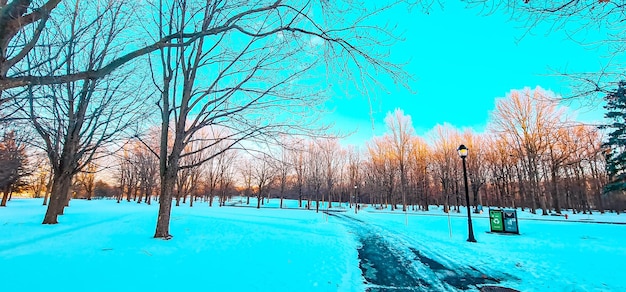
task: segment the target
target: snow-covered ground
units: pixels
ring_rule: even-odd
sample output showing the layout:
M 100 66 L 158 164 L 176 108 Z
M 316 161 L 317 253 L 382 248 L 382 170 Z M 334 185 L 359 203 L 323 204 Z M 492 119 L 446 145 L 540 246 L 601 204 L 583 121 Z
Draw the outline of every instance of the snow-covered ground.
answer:
M 0 291 L 325 291 L 363 291 L 367 288 L 359 265 L 358 248 L 360 244 L 353 230 L 334 216 L 303 210 L 277 208 L 277 199 L 259 209 L 233 206 L 209 208 L 205 203 L 173 207 L 170 231 L 175 237 L 168 241 L 153 239 L 158 206 L 106 200 L 83 201 L 74 199 L 57 225 L 40 225 L 45 209 L 40 200 L 28 199 L 13 199 L 7 208 L 0 208 Z M 441 263 L 450 266 L 471 267 L 503 281 L 497 285 L 525 291 L 626 291 L 626 224 L 599 224 L 595 222 L 626 222 L 626 215 L 599 214 L 562 217 L 533 215 L 518 210 L 521 235 L 490 234 L 487 214 L 473 214 L 476 243 L 467 242 L 467 218 L 464 213 L 447 215 L 437 208 L 427 212 L 389 212 L 366 208 L 357 214 L 349 209 L 344 214 L 367 223 L 391 244 L 408 244 Z M 286 201 L 287 206 L 297 208 L 297 201 Z M 257 206 L 253 199 L 250 206 Z

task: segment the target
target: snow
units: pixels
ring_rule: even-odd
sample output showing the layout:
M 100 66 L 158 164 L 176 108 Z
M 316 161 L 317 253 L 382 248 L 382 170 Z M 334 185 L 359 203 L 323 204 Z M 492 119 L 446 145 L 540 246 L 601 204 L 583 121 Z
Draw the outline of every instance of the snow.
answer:
M 451 230 L 448 227 L 448 217 L 428 215 L 430 213 L 437 214 L 437 209 L 429 212 L 407 213 L 410 215 L 368 212 L 360 214 L 362 218 L 387 230 L 405 237 L 446 260 L 456 262 L 458 266 L 469 265 L 481 269 L 512 276 L 511 281 L 500 283 L 504 286 L 524 291 L 626 291 L 626 274 L 623 267 L 626 263 L 626 225 L 589 223 L 594 221 L 626 223 L 626 216 L 612 214 L 576 215 L 568 214 L 568 218 L 552 216 L 541 216 L 518 210 L 520 235 L 494 234 L 490 232 L 488 213 L 472 214 L 474 231 L 477 243 L 467 242 L 467 219 L 465 211 L 459 214 L 453 213 L 450 217 Z
M 108 200 L 83 201 L 74 199 L 57 225 L 40 225 L 45 210 L 38 199 L 13 199 L 6 208 L 0 208 L 0 266 L 3 291 L 206 291 L 363 291 L 367 288 L 360 270 L 357 249 L 360 243 L 350 228 L 333 217 L 319 212 L 297 209 L 297 201 L 285 201 L 285 205 L 293 209 L 279 209 L 277 198 L 259 209 L 238 206 L 208 207 L 206 203 L 173 207 L 170 230 L 174 238 L 168 241 L 153 238 L 158 206 Z M 473 267 L 489 275 L 504 280 L 499 285 L 526 291 L 626 291 L 624 267 L 626 258 L 626 224 L 600 224 L 596 222 L 626 223 L 626 215 L 605 214 L 557 216 L 541 216 L 518 210 L 520 235 L 490 234 L 488 214 L 472 214 L 477 243 L 467 242 L 467 218 L 464 212 L 447 215 L 437 207 L 428 212 L 401 212 L 366 208 L 357 214 L 349 208 L 344 214 L 364 221 L 381 231 L 391 244 L 410 245 L 442 263 L 460 267 Z M 251 199 L 250 206 L 256 206 L 256 201 Z

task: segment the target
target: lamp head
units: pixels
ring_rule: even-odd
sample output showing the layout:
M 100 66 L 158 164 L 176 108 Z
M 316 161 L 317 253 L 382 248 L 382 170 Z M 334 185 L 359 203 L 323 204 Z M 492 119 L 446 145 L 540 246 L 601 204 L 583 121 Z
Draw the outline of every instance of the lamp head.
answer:
M 461 144 L 458 148 L 457 150 L 460 157 L 463 158 L 467 157 L 468 153 L 468 148 L 463 144 Z

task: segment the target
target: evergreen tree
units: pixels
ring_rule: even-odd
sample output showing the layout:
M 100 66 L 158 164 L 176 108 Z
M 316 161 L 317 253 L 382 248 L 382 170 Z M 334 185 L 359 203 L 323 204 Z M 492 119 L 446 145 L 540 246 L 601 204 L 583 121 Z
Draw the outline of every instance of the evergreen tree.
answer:
M 607 193 L 626 190 L 626 81 L 620 81 L 616 91 L 605 96 L 606 105 L 604 107 L 607 111 L 605 116 L 610 122 L 600 128 L 605 129 L 609 129 L 608 139 L 603 145 L 607 148 L 606 155 L 606 167 L 609 177 L 609 181 L 604 190 Z

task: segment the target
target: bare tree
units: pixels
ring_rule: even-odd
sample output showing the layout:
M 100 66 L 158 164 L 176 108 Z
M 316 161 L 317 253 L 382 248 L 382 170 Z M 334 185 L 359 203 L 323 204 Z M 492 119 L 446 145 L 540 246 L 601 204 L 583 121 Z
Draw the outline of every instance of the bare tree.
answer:
M 349 195 L 347 191 L 349 187 L 348 176 L 348 170 L 347 166 L 349 149 L 342 147 L 338 150 L 338 155 L 336 159 L 336 165 L 335 169 L 336 173 L 335 176 L 336 182 L 334 183 L 336 186 L 336 200 L 339 204 L 339 207 L 341 207 L 343 202 L 346 195 Z
M 50 200 L 43 222 L 45 224 L 56 224 L 58 215 L 62 214 L 69 199 L 69 192 L 73 178 L 93 160 L 102 154 L 99 149 L 116 139 L 132 124 L 137 116 L 134 110 L 138 104 L 137 95 L 129 91 L 124 91 L 124 86 L 135 85 L 134 89 L 141 85 L 130 78 L 127 72 L 119 72 L 124 73 L 107 79 L 77 79 L 64 85 L 38 86 L 34 83 L 28 82 L 26 88 L 15 101 L 15 107 L 19 109 L 19 113 L 28 118 L 41 140 L 40 147 L 46 152 L 53 170 Z M 80 71 L 94 71 L 103 68 L 107 62 L 120 53 L 118 38 L 129 23 L 120 20 L 122 2 L 111 1 L 105 5 L 83 2 L 75 2 L 73 6 L 66 6 L 59 14 L 63 19 L 58 18 L 47 22 L 47 26 L 58 32 L 53 35 L 46 34 L 47 46 L 35 46 L 26 50 L 34 54 L 28 54 L 18 61 L 24 65 L 25 75 L 44 74 L 51 76 L 60 72 L 70 75 Z M 14 5 L 22 5 L 25 10 L 31 1 L 13 1 L 2 9 Z M 51 11 L 35 11 L 31 14 L 48 13 Z M 62 44 L 63 50 L 59 51 L 55 44 Z M 12 82 L 8 79 L 3 79 L 0 83 Z M 46 55 L 53 57 L 44 61 Z M 63 83 L 54 80 L 54 84 Z M 16 12 L 16 16 L 24 15 Z
M 232 151 L 223 153 L 217 157 L 217 166 L 218 172 L 217 177 L 217 181 L 219 185 L 219 190 L 220 206 L 225 206 L 226 200 L 230 197 L 229 192 L 233 186 L 234 182 L 234 171 L 237 152 Z
M 323 173 L 325 184 L 326 189 L 322 196 L 322 202 L 325 202 L 325 195 L 329 196 L 328 197 L 328 207 L 331 208 L 332 206 L 333 197 L 335 185 L 337 181 L 337 175 L 339 171 L 339 156 L 341 152 L 341 146 L 336 138 L 329 138 L 325 139 L 319 139 L 318 145 L 323 163 Z
M 186 31 L 173 30 L 168 34 L 161 34 L 156 38 L 148 33 L 144 36 L 137 34 L 138 27 L 131 27 L 131 24 L 139 24 L 154 16 L 154 6 L 152 2 L 134 1 L 115 1 L 97 2 L 95 6 L 84 7 L 85 1 L 44 0 L 40 1 L 24 0 L 0 0 L 0 105 L 11 100 L 15 95 L 11 92 L 7 95 L 3 95 L 10 89 L 18 89 L 31 86 L 62 84 L 86 80 L 95 80 L 103 78 L 139 57 L 144 56 L 165 47 L 180 47 L 185 46 L 204 36 L 220 34 L 225 32 L 244 29 L 238 21 L 245 19 L 247 15 L 264 10 L 251 8 L 245 2 L 239 3 L 216 1 L 208 3 L 207 6 L 216 6 L 221 3 L 218 13 L 230 9 L 230 13 L 219 14 L 228 19 L 212 27 L 197 27 L 198 30 Z M 114 21 L 100 24 L 101 32 L 117 31 L 125 35 L 124 40 L 119 42 L 123 54 L 108 58 L 98 67 L 85 68 L 68 71 L 61 70 L 53 72 L 35 70 L 52 61 L 56 62 L 64 58 L 63 54 L 67 51 L 74 53 L 79 51 L 72 48 L 74 41 L 53 41 L 50 37 L 67 32 L 65 24 L 75 17 L 86 19 L 91 15 L 94 23 L 104 20 L 107 13 L 112 11 L 118 16 Z M 44 55 L 34 52 L 41 47 L 50 47 L 56 46 Z M 236 8 L 250 9 L 249 13 L 237 13 Z M 64 23 L 61 29 L 50 24 L 51 22 Z M 270 7 L 286 6 L 279 1 Z M 37 57 L 36 62 L 27 61 L 28 57 Z M 112 42 L 109 38 L 101 37 L 97 39 Z M 135 46 L 125 46 L 132 41 Z M 120 30 L 119 23 L 124 23 Z M 63 1 L 66 5 L 59 6 Z M 297 27 L 292 27 L 295 32 Z
M 400 108 L 393 111 L 393 115 L 390 111 L 385 119 L 385 122 L 390 132 L 391 138 L 390 140 L 393 151 L 392 153 L 397 161 L 398 169 L 400 177 L 399 191 L 402 198 L 403 212 L 407 212 L 407 192 L 408 186 L 407 177 L 407 173 L 409 153 L 411 152 L 411 140 L 415 135 L 410 116 L 404 114 L 404 113 Z
M 604 150 L 601 145 L 602 138 L 597 128 L 591 126 L 581 125 L 577 125 L 567 128 L 563 138 L 562 147 L 566 147 L 568 154 L 565 161 L 559 168 L 559 176 L 565 177 L 570 176 L 570 183 L 561 186 L 566 194 L 564 201 L 566 208 L 570 208 L 575 212 L 590 213 L 595 206 L 602 211 L 605 203 L 602 197 L 602 186 L 607 183 L 607 175 L 606 171 L 600 171 L 600 167 L 603 167 L 606 162 L 604 158 Z
M 520 164 L 522 161 L 519 157 L 513 156 L 510 147 L 511 143 L 506 141 L 506 138 L 498 135 L 489 135 L 484 138 L 486 142 L 486 151 L 483 162 L 485 163 L 488 173 L 489 183 L 486 187 L 486 205 L 509 206 L 509 207 L 526 206 L 526 196 L 524 176 L 526 173 Z M 516 182 L 517 190 L 513 189 Z M 517 199 L 521 200 L 519 203 Z
M 250 196 L 252 195 L 254 168 L 251 158 L 248 157 L 242 161 L 241 171 L 241 175 L 244 183 L 244 194 L 246 197 L 246 204 L 249 205 L 250 203 Z
M 76 175 L 76 182 L 85 193 L 86 200 L 91 200 L 94 194 L 95 180 L 95 176 L 97 169 L 97 165 L 93 162 L 87 164 L 85 168 Z
M 299 208 L 302 208 L 302 202 L 305 180 L 305 175 L 307 171 L 307 167 L 305 161 L 305 149 L 302 147 L 304 142 L 300 139 L 295 139 L 291 144 L 289 155 L 289 160 L 292 166 L 295 173 L 295 182 L 297 191 L 298 199 L 298 204 Z
M 44 192 L 46 197 L 50 190 L 48 188 L 48 182 L 51 180 L 52 176 L 49 164 L 47 158 L 45 154 L 39 153 L 35 153 L 29 157 L 31 162 L 33 163 L 32 167 L 33 171 L 31 178 L 30 184 L 33 189 L 33 194 L 34 198 L 39 198 L 42 196 L 42 192 Z
M 207 196 L 209 206 L 212 206 L 214 199 L 216 190 L 217 191 L 219 183 L 220 168 L 219 159 L 213 159 L 204 163 L 203 168 L 203 182 L 205 194 L 206 198 Z M 220 155 L 218 158 L 222 156 Z
M 280 208 L 283 208 L 283 201 L 286 191 L 287 191 L 289 175 L 292 173 L 291 171 L 293 167 L 291 163 L 289 155 L 290 155 L 289 148 L 288 150 L 287 145 L 283 145 L 280 150 L 280 159 L 276 163 L 275 169 L 278 171 L 278 182 L 280 202 Z
M 549 141 L 548 134 L 551 130 L 564 124 L 560 121 L 563 111 L 557 107 L 553 99 L 554 94 L 538 87 L 532 91 L 528 88 L 521 91 L 513 90 L 508 94 L 506 99 L 496 101 L 496 109 L 493 113 L 493 130 L 509 137 L 514 144 L 509 146 L 517 151 L 516 155 L 525 159 L 525 164 L 530 185 L 529 184 L 530 195 L 534 203 L 531 211 L 535 212 L 537 199 L 542 210 L 542 215 L 547 215 L 547 200 L 545 192 L 541 189 L 539 163 L 542 156 L 547 154 Z
M 431 135 L 434 142 L 432 156 L 433 154 L 433 174 L 438 181 L 440 196 L 437 200 L 439 204 L 443 203 L 445 212 L 449 212 L 450 208 L 450 196 L 455 196 L 457 211 L 459 204 L 459 199 L 458 182 L 460 177 L 458 169 L 459 161 L 456 150 L 460 143 L 460 133 L 449 124 L 435 126 Z
M 316 204 L 316 212 L 320 212 L 319 211 L 321 188 L 323 183 L 323 161 L 318 141 L 312 140 L 307 143 L 305 160 L 306 166 L 305 181 L 307 188 L 307 209 L 311 209 L 311 201 L 314 197 Z
M 362 172 L 363 172 L 360 168 L 362 167 L 361 160 L 361 155 L 359 151 L 356 147 L 352 147 L 348 149 L 347 160 L 348 184 L 347 189 L 347 193 L 349 197 L 350 207 L 352 207 L 353 201 L 356 205 L 356 190 L 362 179 Z M 382 199 L 380 202 L 382 206 Z M 376 182 L 374 179 L 372 182 Z
M 13 130 L 8 132 L 4 133 L 0 146 L 0 166 L 0 190 L 3 194 L 2 198 L 0 202 L 0 207 L 5 207 L 9 198 L 13 190 L 22 177 L 26 175 L 25 167 L 27 162 L 26 159 L 25 147 L 24 143 L 20 142 Z
M 159 145 L 154 136 L 157 134 L 150 131 L 149 136 L 148 143 L 144 142 L 140 147 L 135 147 L 132 154 L 134 155 L 133 162 L 136 166 L 140 191 L 139 196 L 137 199 L 137 203 L 141 203 L 143 195 L 143 200 L 146 204 L 150 205 L 158 183 L 158 158 L 155 154 L 156 145 Z M 141 140 L 145 142 L 145 139 Z
M 197 141 L 187 144 L 181 156 L 181 169 L 177 175 L 175 192 L 176 202 L 176 206 L 179 206 L 181 197 L 183 198 L 183 205 L 186 201 L 187 196 L 191 196 L 190 201 L 190 207 L 193 207 L 193 199 L 194 189 L 199 184 L 200 176 L 202 172 L 202 162 L 207 155 L 205 146 L 206 140 L 204 139 L 193 139 Z
M 381 43 L 379 37 L 388 36 L 389 29 L 370 27 L 366 31 L 364 20 L 381 11 L 353 10 L 357 18 L 339 22 L 331 20 L 346 13 L 333 9 L 338 5 L 351 10 L 356 7 L 353 3 L 299 1 L 287 3 L 280 1 L 217 1 L 201 2 L 188 0 L 160 6 L 156 25 L 159 39 L 184 31 L 201 31 L 206 33 L 191 38 L 185 33 L 178 33 L 176 43 L 186 43 L 185 47 L 168 47 L 160 49 L 160 72 L 153 71 L 161 95 L 162 137 L 167 137 L 171 129 L 174 138 L 171 145 L 161 144 L 160 163 L 161 188 L 160 207 L 155 238 L 170 238 L 169 229 L 170 200 L 183 149 L 195 132 L 206 126 L 217 125 L 231 129 L 230 135 L 215 143 L 227 141 L 225 151 L 245 140 L 275 139 L 282 134 L 301 132 L 312 125 L 316 108 L 324 96 L 307 92 L 308 73 L 326 61 L 330 68 L 353 68 L 342 72 L 358 72 L 360 78 L 368 78 L 372 70 L 382 71 L 404 84 L 405 80 L 398 66 L 384 61 L 384 56 L 376 55 L 380 50 L 368 46 Z M 204 78 L 202 84 L 195 82 L 200 75 Z M 360 37 L 359 33 L 371 33 L 369 37 Z
M 260 208 L 264 198 L 268 195 L 268 188 L 274 177 L 272 174 L 274 172 L 271 161 L 272 159 L 269 155 L 263 154 L 258 157 L 253 157 L 253 170 L 252 175 L 255 185 L 257 193 L 257 208 Z
M 411 144 L 409 156 L 409 172 L 411 175 L 414 186 L 415 193 L 419 194 L 417 199 L 422 209 L 428 211 L 430 202 L 429 198 L 430 194 L 430 177 L 428 171 L 431 164 L 432 156 L 430 147 L 424 140 L 423 138 L 415 136 L 411 140 Z
M 391 211 L 395 210 L 397 206 L 394 195 L 396 191 L 398 170 L 397 161 L 394 157 L 392 147 L 392 141 L 390 136 L 374 137 L 367 145 L 370 162 L 370 166 L 375 184 L 379 186 L 381 190 L 381 196 L 379 203 L 384 206 L 391 205 Z M 361 183 L 358 179 L 355 183 L 355 189 L 357 190 Z M 358 164 L 356 169 L 358 172 Z

